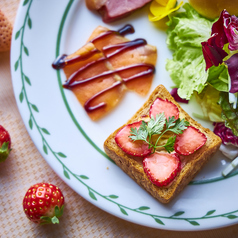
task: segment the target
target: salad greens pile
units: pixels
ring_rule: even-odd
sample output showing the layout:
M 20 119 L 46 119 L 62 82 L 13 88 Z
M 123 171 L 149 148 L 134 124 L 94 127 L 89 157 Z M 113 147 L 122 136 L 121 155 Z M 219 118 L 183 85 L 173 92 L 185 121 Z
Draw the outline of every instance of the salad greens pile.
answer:
M 173 58 L 166 61 L 166 68 L 169 73 L 175 85 L 178 89 L 177 93 L 181 98 L 189 100 L 194 94 L 203 110 L 205 118 L 214 122 L 224 122 L 226 127 L 230 128 L 234 136 L 238 136 L 238 110 L 237 103 L 238 81 L 238 19 L 234 16 L 230 16 L 228 12 L 224 10 L 218 20 L 212 21 L 203 17 L 192 8 L 190 4 L 187 3 L 183 5 L 184 11 L 169 15 L 167 35 L 167 42 L 168 48 L 172 50 L 173 54 Z
M 206 66 L 205 60 L 203 55 L 201 42 L 205 41 L 209 38 L 211 33 L 211 29 L 213 22 L 205 18 L 200 16 L 189 4 L 184 4 L 183 8 L 185 9 L 185 12 L 180 12 L 174 15 L 169 15 L 168 29 L 167 34 L 167 42 L 168 48 L 173 51 L 173 59 L 167 61 L 166 68 L 170 73 L 172 79 L 178 89 L 178 95 L 182 98 L 188 99 L 188 101 L 196 90 L 200 94 L 206 85 L 208 74 L 205 70 Z

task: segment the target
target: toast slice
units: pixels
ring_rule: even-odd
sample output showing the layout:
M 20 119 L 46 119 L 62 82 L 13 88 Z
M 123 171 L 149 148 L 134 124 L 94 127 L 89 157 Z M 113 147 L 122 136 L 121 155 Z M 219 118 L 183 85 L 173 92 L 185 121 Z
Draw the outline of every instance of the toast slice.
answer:
M 190 182 L 201 169 L 203 166 L 219 148 L 221 144 L 221 139 L 216 135 L 209 129 L 205 128 L 189 116 L 175 100 L 163 85 L 159 85 L 150 96 L 148 100 L 144 104 L 134 115 L 128 122 L 114 132 L 108 137 L 104 143 L 104 148 L 107 155 L 127 174 L 136 182 L 156 199 L 163 203 L 167 203 L 171 201 L 177 194 L 183 190 L 186 185 Z M 119 147 L 115 141 L 115 137 L 118 131 L 123 127 L 128 124 L 141 120 L 145 115 L 149 115 L 149 111 L 150 107 L 157 97 L 162 99 L 166 99 L 170 101 L 175 104 L 178 108 L 180 113 L 178 117 L 183 118 L 188 121 L 190 125 L 200 130 L 207 138 L 206 143 L 199 149 L 190 155 L 184 156 L 180 155 L 182 166 L 181 170 L 176 177 L 169 186 L 163 187 L 159 187 L 153 184 L 146 175 L 143 168 L 142 161 L 143 158 L 133 156 L 126 153 Z

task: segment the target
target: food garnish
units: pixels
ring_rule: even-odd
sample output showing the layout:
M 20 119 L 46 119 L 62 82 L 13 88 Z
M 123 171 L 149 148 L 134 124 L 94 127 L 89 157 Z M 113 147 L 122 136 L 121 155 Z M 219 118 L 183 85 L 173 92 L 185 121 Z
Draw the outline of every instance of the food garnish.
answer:
M 196 118 L 213 122 L 224 122 L 221 115 L 222 111 L 221 107 L 217 102 L 219 101 L 220 97 L 220 91 L 216 90 L 214 87 L 209 84 L 208 84 L 200 94 L 196 93 L 194 93 L 196 100 L 200 106 L 202 110 L 202 114 L 200 114 L 193 112 L 193 116 Z
M 222 110 L 221 116 L 224 121 L 226 126 L 230 128 L 236 137 L 238 134 L 238 112 L 237 103 L 238 81 L 237 82 L 238 75 L 238 71 L 237 67 L 238 63 L 238 19 L 236 16 L 232 16 L 225 10 L 223 10 L 218 20 L 212 25 L 211 32 L 211 36 L 208 40 L 201 43 L 204 57 L 206 64 L 206 70 L 208 70 L 208 83 L 210 84 L 220 92 L 220 97 L 218 102 Z
M 181 6 L 182 6 L 183 2 L 182 0 L 177 6 L 177 0 L 153 0 L 150 6 L 150 12 L 148 16 L 150 21 L 158 21 L 166 17 L 171 13 L 178 10 Z
M 60 189 L 54 185 L 49 183 L 39 183 L 30 187 L 27 191 L 24 197 L 23 202 L 23 208 L 27 218 L 35 223 L 42 224 L 40 225 L 47 224 L 55 224 L 59 223 L 59 218 L 62 216 L 64 207 L 64 197 Z
M 129 138 L 130 134 L 131 128 L 140 128 L 142 121 L 139 121 L 125 126 L 116 134 L 115 139 L 116 142 L 121 149 L 126 153 L 134 156 L 143 157 L 150 154 L 152 150 L 153 149 L 149 148 L 147 143 L 141 140 L 135 142 L 133 141 Z
M 233 171 L 238 165 L 238 157 L 237 157 L 222 171 L 222 175 L 225 177 Z
M 6 160 L 11 150 L 11 138 L 9 133 L 4 127 L 0 125 L 0 162 L 2 162 Z
M 237 105 L 238 87 L 238 67 L 238 17 L 232 16 L 224 9 L 221 13 L 219 19 L 214 22 L 199 15 L 188 3 L 184 5 L 185 12 L 176 14 L 170 17 L 167 43 L 169 48 L 174 51 L 173 55 L 173 59 L 167 61 L 166 67 L 170 74 L 173 81 L 178 89 L 178 95 L 182 98 L 189 100 L 194 94 L 204 113 L 204 118 L 219 124 L 220 131 L 223 127 L 228 128 L 217 133 L 217 127 L 215 128 L 217 135 L 222 136 L 223 144 L 226 144 L 223 138 L 235 138 L 238 134 L 238 109 Z M 229 144 L 234 140 L 230 139 Z M 227 171 L 222 174 L 228 174 Z
M 190 100 L 194 92 L 201 93 L 205 86 L 206 86 L 208 74 L 205 70 L 205 62 L 202 51 L 202 47 L 201 42 L 206 41 L 210 37 L 210 33 L 212 25 L 212 21 L 200 16 L 188 3 L 184 3 L 183 7 L 185 11 L 170 15 L 169 16 L 167 36 L 166 42 L 168 46 L 168 48 L 172 50 L 173 54 L 173 58 L 167 60 L 166 64 L 166 68 L 170 75 L 174 83 L 176 88 L 178 88 L 178 94 L 181 98 L 185 99 Z
M 198 95 L 206 90 L 208 85 L 213 88 L 208 90 L 219 97 L 213 97 L 214 105 L 218 103 L 222 112 L 220 117 L 213 118 L 213 121 L 218 122 L 225 121 L 226 125 L 233 130 L 234 135 L 238 135 L 238 121 L 236 105 L 238 86 L 236 78 L 238 75 L 238 70 L 235 70 L 235 66 L 238 62 L 236 47 L 238 48 L 238 36 L 235 32 L 238 27 L 238 20 L 235 16 L 231 16 L 225 11 L 222 12 L 219 20 L 214 23 L 209 20 L 204 18 L 197 13 L 188 3 L 183 6 L 186 11 L 170 17 L 167 43 L 169 48 L 173 50 L 173 59 L 167 61 L 166 67 L 170 74 L 173 81 L 178 89 L 178 95 L 182 98 L 189 100 L 196 91 Z M 214 114 L 217 114 L 217 107 L 214 107 Z M 212 97 L 210 97 L 207 104 L 212 102 Z M 203 100 L 202 106 L 206 106 L 205 100 Z M 209 113 L 213 113 L 212 107 Z M 196 24 L 200 25 L 197 28 Z
M 139 129 L 131 127 L 131 135 L 128 137 L 133 141 L 143 141 L 147 143 L 150 149 L 151 147 L 152 149 L 152 153 L 153 153 L 160 147 L 164 147 L 166 151 L 170 153 L 170 152 L 174 151 L 174 146 L 176 138 L 176 135 L 181 134 L 182 134 L 184 130 L 188 127 L 189 123 L 183 119 L 178 118 L 176 120 L 174 116 L 170 117 L 167 119 L 164 114 L 165 113 L 161 113 L 156 115 L 156 117 L 152 116 L 148 122 L 142 121 L 142 123 Z M 168 132 L 172 132 L 173 134 L 174 135 L 170 136 L 165 144 L 159 145 L 158 144 L 163 135 Z M 153 136 L 158 136 L 158 138 L 154 139 Z
M 173 103 L 169 101 L 166 99 L 164 100 L 160 98 L 157 98 L 153 103 L 150 108 L 149 115 L 151 117 L 153 116 L 155 119 L 157 114 L 164 113 L 165 117 L 168 119 L 170 118 L 168 117 L 173 117 L 173 115 L 175 119 L 178 119 L 179 117 L 179 110 L 177 106 Z
M 157 152 L 145 157 L 143 160 L 143 168 L 146 174 L 152 183 L 159 187 L 168 186 L 175 178 L 181 169 L 181 162 L 179 156 L 175 153 L 174 153 Z
M 171 96 L 172 95 L 176 102 L 188 104 L 189 100 L 184 99 L 179 96 L 177 90 L 178 92 L 178 88 L 173 88 L 170 92 Z
M 162 148 L 164 147 L 167 152 L 171 153 L 174 149 L 174 144 L 176 139 L 176 135 L 182 134 L 185 129 L 189 126 L 189 123 L 183 119 L 181 120 L 179 117 L 179 111 L 176 105 L 166 99 L 157 98 L 150 107 L 149 114 L 149 121 L 146 122 L 142 120 L 139 128 L 131 126 L 131 129 L 129 137 L 131 141 L 136 142 L 140 141 L 148 144 L 148 147 L 153 154 L 158 148 Z M 167 138 L 163 138 L 167 132 L 168 135 Z
M 238 147 L 238 136 L 235 136 L 230 128 L 226 127 L 224 123 L 220 122 L 221 123 L 217 122 L 218 123 L 214 123 L 214 133 L 219 136 L 222 140 L 222 143 L 225 145 L 233 145 Z
M 217 66 L 222 63 L 223 63 L 223 59 L 227 56 L 228 56 L 228 58 L 233 57 L 238 52 L 233 52 L 237 50 L 238 50 L 238 37 L 237 33 L 238 27 L 238 19 L 236 16 L 232 16 L 225 10 L 223 10 L 219 18 L 213 25 L 211 31 L 211 36 L 207 41 L 203 42 L 202 43 L 203 49 L 203 53 L 206 63 L 206 70 L 212 66 L 213 65 Z M 212 62 L 214 58 L 215 62 Z M 222 48 L 226 45 L 224 49 Z M 228 71 L 229 69 L 229 64 L 228 66 Z M 227 57 L 226 60 L 227 61 Z
M 193 153 L 203 146 L 206 142 L 207 140 L 206 136 L 202 133 L 196 128 L 192 126 L 188 126 L 183 132 L 183 133 L 177 136 L 175 141 L 174 148 L 177 153 L 184 155 L 189 155 Z

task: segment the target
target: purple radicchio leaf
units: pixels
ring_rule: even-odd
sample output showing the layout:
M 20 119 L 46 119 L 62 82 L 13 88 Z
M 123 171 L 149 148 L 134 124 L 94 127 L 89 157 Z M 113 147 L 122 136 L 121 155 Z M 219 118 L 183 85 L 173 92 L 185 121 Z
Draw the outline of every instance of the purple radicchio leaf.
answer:
M 179 96 L 177 90 L 178 92 L 178 88 L 173 88 L 170 93 L 174 98 L 176 102 L 185 103 L 187 104 L 189 101 L 189 100 L 184 99 Z
M 211 32 L 211 35 L 216 34 L 217 34 L 216 41 L 216 45 L 220 48 L 222 49 L 225 44 L 228 43 L 227 35 L 226 35 L 224 27 L 228 25 L 230 21 L 230 17 L 231 17 L 229 13 L 225 10 L 223 10 L 220 15 L 219 19 L 213 24 Z
M 224 30 L 226 34 L 229 44 L 228 49 L 232 51 L 237 50 L 238 50 L 238 18 L 236 16 L 232 16 L 231 15 L 229 24 L 226 26 L 224 26 Z
M 223 10 L 220 15 L 219 19 L 213 24 L 211 34 L 212 35 L 215 33 L 219 34 L 218 35 L 216 39 L 216 44 L 222 49 L 225 44 L 228 43 L 229 43 L 228 48 L 229 50 L 233 51 L 238 49 L 238 19 L 235 15 L 231 16 L 226 10 Z
M 222 63 L 223 59 L 228 55 L 223 49 L 224 45 L 228 43 L 229 43 L 228 48 L 230 51 L 238 50 L 238 19 L 236 16 L 232 16 L 225 10 L 223 10 L 220 15 L 219 19 L 213 24 L 211 32 L 211 37 L 206 42 L 202 42 L 203 54 L 205 59 L 206 65 L 206 70 L 210 68 L 213 65 L 217 66 Z
M 233 93 L 234 93 L 238 92 L 238 53 L 237 53 L 233 55 L 227 60 L 224 62 L 226 63 L 228 67 L 228 71 L 230 76 L 231 82 L 230 91 L 228 92 Z
M 206 64 L 206 70 L 207 70 L 212 66 L 219 66 L 223 61 L 224 57 L 228 56 L 227 55 L 227 53 L 221 48 L 217 44 L 218 41 L 219 43 L 218 37 L 219 37 L 218 33 L 214 33 L 206 42 L 202 42 L 202 49 L 204 57 Z
M 230 128 L 227 128 L 224 123 L 220 122 L 218 123 L 214 123 L 214 133 L 221 138 L 223 144 L 226 145 L 231 144 L 235 146 L 238 146 L 238 136 L 235 136 Z

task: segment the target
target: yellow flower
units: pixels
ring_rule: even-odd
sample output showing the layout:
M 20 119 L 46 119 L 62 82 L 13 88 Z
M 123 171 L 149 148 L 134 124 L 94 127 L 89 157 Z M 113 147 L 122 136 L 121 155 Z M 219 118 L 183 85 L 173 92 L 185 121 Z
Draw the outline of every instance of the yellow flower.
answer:
M 176 6 L 176 4 L 177 0 L 153 0 L 153 1 L 150 6 L 149 20 L 152 21 L 158 21 L 165 17 L 171 13 L 179 9 L 183 3 L 182 0 L 179 5 Z

